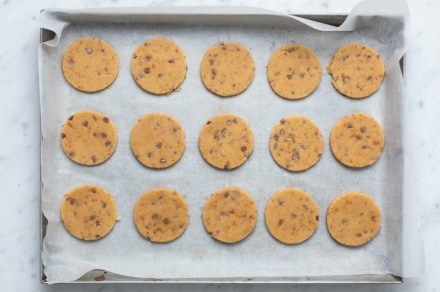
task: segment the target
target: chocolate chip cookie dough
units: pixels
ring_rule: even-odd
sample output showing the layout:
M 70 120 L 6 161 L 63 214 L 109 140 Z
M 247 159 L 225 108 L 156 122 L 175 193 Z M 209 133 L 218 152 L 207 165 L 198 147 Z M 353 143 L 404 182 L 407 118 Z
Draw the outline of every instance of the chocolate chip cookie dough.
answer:
M 133 214 L 135 225 L 140 234 L 147 239 L 153 242 L 163 243 L 173 241 L 183 234 L 188 224 L 189 216 L 188 207 L 184 198 L 175 190 L 167 188 L 155 188 L 146 192 L 136 201 Z
M 318 226 L 319 218 L 319 210 L 317 205 L 311 196 L 302 190 L 295 188 L 285 188 L 274 193 L 267 203 L 265 210 L 265 218 L 266 226 L 272 236 L 281 242 L 288 244 L 298 244 L 308 239 L 314 232 Z
M 373 198 L 366 194 L 358 192 L 350 192 L 341 195 L 334 199 L 330 204 L 327 211 L 327 227 L 330 234 L 336 241 L 344 245 L 351 246 L 359 246 L 367 243 L 373 239 L 379 231 L 381 224 L 381 215 L 380 210 Z
M 240 241 L 249 236 L 256 224 L 257 210 L 256 205 L 252 197 L 243 189 L 231 186 L 219 190 L 212 195 L 206 202 L 203 208 L 202 217 L 205 228 L 209 235 L 217 240 L 227 243 L 234 243 Z
M 140 117 L 133 127 L 130 136 L 130 145 L 133 153 L 140 163 L 148 167 L 153 168 L 166 168 L 172 166 L 180 159 L 184 152 L 185 146 L 185 136 L 184 131 L 179 122 L 171 116 L 163 113 L 152 113 Z
M 83 110 L 75 113 L 63 124 L 61 134 L 61 145 L 65 154 L 72 160 L 77 163 L 85 165 L 96 165 L 102 163 L 111 157 L 115 150 L 118 138 L 116 129 L 109 117 L 101 113 L 89 110 Z
M 363 44 L 353 43 L 344 46 L 338 49 L 334 54 L 327 67 L 327 71 L 332 77 L 332 84 L 339 92 L 348 97 L 358 99 L 368 97 L 378 90 L 382 82 L 385 72 L 385 65 L 379 53 L 372 48 Z
M 290 44 L 282 47 L 274 52 L 271 57 L 267 66 L 267 76 L 272 90 L 280 96 L 287 99 L 301 99 L 311 94 L 318 86 L 321 80 L 322 70 L 319 59 L 315 53 L 309 48 L 305 46 L 297 44 Z
M 86 92 L 96 92 L 104 89 L 110 86 L 117 77 L 119 69 L 119 60 L 116 52 L 110 44 L 104 40 L 90 37 L 86 37 L 77 40 L 70 44 L 63 55 L 62 64 L 62 71 L 67 82 L 77 89 Z
M 383 131 L 378 122 L 372 117 L 363 113 L 353 113 L 342 118 L 334 125 L 330 137 L 330 144 L 331 150 L 335 158 L 341 163 L 347 166 L 357 168 L 369 166 L 374 163 L 380 158 L 385 142 Z
M 61 219 L 64 226 L 73 236 L 79 239 L 90 241 L 97 240 L 107 235 L 113 228 L 116 221 L 118 220 L 116 208 L 116 204 L 111 194 L 106 190 L 100 187 L 92 185 L 84 185 L 76 188 L 65 194 L 61 208 Z
M 303 116 L 297 115 L 293 115 L 280 120 L 272 130 L 269 143 L 271 155 L 278 165 L 290 171 L 303 171 L 313 166 L 319 161 L 324 149 L 324 141 L 320 130 L 314 122 Z
M 135 51 L 131 60 L 131 69 L 132 75 L 136 83 L 145 91 L 158 95 L 162 95 L 169 94 L 177 90 L 181 85 L 186 77 L 187 67 L 186 58 L 183 52 L 179 46 L 170 40 L 160 38 L 149 40 L 140 45 Z
M 236 95 L 244 91 L 251 83 L 255 74 L 255 65 L 251 54 L 243 45 L 233 42 L 221 42 L 223 43 L 216 44 L 207 50 L 202 59 L 200 70 L 201 78 L 206 88 L 212 92 L 220 96 L 225 97 Z
M 199 136 L 199 148 L 202 155 L 207 162 L 216 168 L 225 169 L 233 169 L 238 167 L 244 163 L 252 153 L 254 145 L 254 138 L 252 130 L 248 123 L 237 115 L 231 114 L 220 114 L 213 117 L 207 121 L 203 127 Z

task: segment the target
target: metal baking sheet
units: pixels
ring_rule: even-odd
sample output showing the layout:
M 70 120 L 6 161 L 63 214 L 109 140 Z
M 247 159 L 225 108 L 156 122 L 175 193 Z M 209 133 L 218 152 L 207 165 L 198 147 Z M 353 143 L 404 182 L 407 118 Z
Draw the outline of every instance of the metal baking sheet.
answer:
M 71 11 L 46 10 L 42 12 L 42 42 L 39 53 L 42 132 L 42 283 L 107 281 L 114 282 L 381 282 L 398 283 L 402 281 L 403 159 L 401 101 L 403 82 L 401 66 L 403 29 L 403 19 L 398 16 L 362 16 L 366 21 L 360 23 L 351 18 L 353 29 L 332 27 L 343 23 L 345 16 L 290 16 L 249 8 L 214 8 L 201 7 L 162 9 L 114 9 Z M 86 183 L 101 185 L 115 196 L 121 220 L 106 238 L 92 243 L 74 239 L 63 227 L 59 217 L 59 208 L 63 195 L 74 187 Z M 74 112 L 85 108 L 100 111 L 110 116 L 118 129 L 119 141 L 115 154 L 103 165 L 91 167 L 77 165 L 66 158 L 59 144 L 61 123 Z M 167 112 L 179 120 L 185 129 L 187 143 L 185 153 L 176 165 L 164 171 L 156 171 L 143 167 L 136 161 L 129 148 L 128 138 L 131 127 L 139 116 L 154 111 Z M 139 44 L 154 37 L 164 37 L 175 41 L 185 53 L 188 63 L 188 74 L 180 90 L 168 96 L 153 96 L 141 90 L 133 81 L 129 68 L 130 57 Z M 61 69 L 62 54 L 69 43 L 82 36 L 95 36 L 109 41 L 119 54 L 120 72 L 114 84 L 102 92 L 91 94 L 79 92 L 65 82 Z M 134 201 L 146 190 L 158 186 L 172 187 L 182 193 L 190 206 L 190 222 L 183 236 L 172 243 L 159 245 L 148 242 L 138 234 L 131 219 Z M 236 171 L 220 171 L 208 166 L 198 152 L 197 139 L 202 126 L 213 114 L 230 111 L 244 117 L 254 130 L 255 150 L 247 162 Z M 333 89 L 325 67 L 336 49 L 352 41 L 364 42 L 379 51 L 385 61 L 387 70 L 382 86 L 374 95 L 362 100 L 352 100 L 344 97 Z M 258 207 L 257 227 L 248 238 L 236 244 L 226 245 L 211 239 L 204 230 L 201 218 L 201 210 L 206 199 L 216 190 L 227 185 L 235 185 L 245 188 L 254 198 Z M 330 238 L 324 220 L 327 206 L 334 197 L 346 191 L 363 191 L 373 196 L 382 209 L 383 224 L 379 234 L 373 241 L 359 248 L 342 247 Z M 321 128 L 326 144 L 324 153 L 319 163 L 306 172 L 294 173 L 283 170 L 273 162 L 268 149 L 268 138 L 272 128 L 279 119 L 292 114 L 302 114 L 314 120 Z M 381 159 L 373 166 L 360 170 L 352 170 L 338 164 L 331 154 L 328 143 L 331 127 L 342 116 L 359 110 L 375 117 L 384 128 L 386 143 Z M 264 222 L 264 206 L 273 192 L 285 187 L 300 187 L 313 196 L 320 209 L 320 223 L 314 235 L 304 243 L 292 246 L 279 243 L 268 234 Z M 323 71 L 320 85 L 312 95 L 300 101 L 290 101 L 280 98 L 270 89 L 266 76 L 266 64 L 272 52 L 286 43 L 301 43 L 313 49 L 320 58 Z M 199 66 L 202 55 L 211 45 L 224 41 L 236 41 L 246 46 L 253 55 L 256 65 L 256 75 L 250 87 L 242 94 L 229 98 L 220 98 L 204 89 L 199 76 Z

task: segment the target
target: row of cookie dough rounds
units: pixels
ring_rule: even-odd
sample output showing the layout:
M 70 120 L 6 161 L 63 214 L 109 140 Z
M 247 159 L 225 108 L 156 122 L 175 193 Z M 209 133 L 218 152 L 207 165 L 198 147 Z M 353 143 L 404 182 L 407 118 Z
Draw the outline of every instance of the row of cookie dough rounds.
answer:
M 168 94 L 178 89 L 185 79 L 187 70 L 186 58 L 180 47 L 170 40 L 164 39 L 152 39 L 140 45 L 135 51 L 131 60 L 131 73 L 136 83 L 143 89 L 148 92 L 159 95 Z M 81 38 L 70 44 L 63 55 L 62 70 L 67 81 L 76 89 L 87 92 L 94 92 L 102 90 L 110 86 L 118 76 L 119 64 L 117 53 L 110 44 L 101 39 L 93 38 Z M 327 67 L 327 71 L 332 77 L 332 84 L 343 95 L 353 98 L 363 98 L 371 95 L 380 87 L 385 73 L 385 68 L 383 60 L 375 50 L 365 45 L 353 43 L 344 46 L 336 51 Z M 280 96 L 287 99 L 301 99 L 311 94 L 320 83 L 322 71 L 319 59 L 311 49 L 305 46 L 297 44 L 289 44 L 280 48 L 273 53 L 267 65 L 267 75 L 271 89 Z M 223 97 L 236 95 L 246 90 L 253 80 L 255 72 L 255 65 L 252 55 L 243 45 L 233 42 L 222 42 L 209 48 L 203 56 L 200 67 L 200 73 L 203 83 L 207 89 L 216 94 Z
M 62 127 L 61 138 L 61 145 L 65 153 L 71 160 L 84 165 L 96 165 L 104 162 L 114 153 L 118 139 L 116 128 L 108 117 L 100 113 L 88 110 L 84 110 L 76 113 L 67 119 Z M 181 157 L 185 149 L 185 136 L 184 131 L 179 122 L 169 115 L 161 113 L 151 113 L 140 117 L 131 130 L 130 143 L 132 151 L 139 162 L 150 168 L 167 168 L 176 163 Z M 199 150 L 205 160 L 211 165 L 220 169 L 233 169 L 238 167 L 246 161 L 253 151 L 254 143 L 254 136 L 251 128 L 247 122 L 237 115 L 229 114 L 219 114 L 208 120 L 202 127 L 199 137 Z M 269 144 L 271 155 L 278 165 L 290 171 L 303 171 L 313 166 L 319 161 L 324 149 L 324 141 L 319 127 L 311 120 L 303 116 L 288 116 L 277 123 L 271 132 Z M 378 160 L 381 155 L 384 144 L 384 135 L 381 127 L 375 119 L 365 113 L 353 113 L 342 118 L 333 127 L 330 137 L 330 147 L 335 158 L 344 165 L 357 168 L 371 165 Z
M 90 185 L 85 185 L 76 188 L 65 194 L 61 209 L 61 219 L 67 231 L 77 238 L 88 241 L 100 239 L 108 234 L 120 218 L 117 215 L 116 204 L 111 194 L 101 187 Z M 152 242 L 163 243 L 173 241 L 182 235 L 186 229 L 189 219 L 189 213 L 187 204 L 183 196 L 174 190 L 167 188 L 155 188 L 147 191 L 138 198 L 133 209 L 133 218 L 135 226 L 141 235 Z M 239 242 L 249 236 L 255 227 L 257 219 L 257 208 L 253 199 L 244 189 L 231 186 L 216 191 L 205 203 L 202 212 L 202 219 L 206 232 L 212 237 L 220 242 L 229 243 Z M 302 190 L 295 188 L 287 188 L 278 191 L 270 197 L 265 208 L 265 223 L 270 234 L 280 242 L 288 244 L 298 244 L 306 240 L 313 235 L 318 226 L 319 218 L 319 208 L 311 196 Z M 327 230 L 336 241 L 347 246 L 359 246 L 367 243 L 375 237 L 381 227 L 381 213 L 379 207 L 369 195 L 357 192 L 349 192 L 336 197 L 328 207 L 326 217 Z

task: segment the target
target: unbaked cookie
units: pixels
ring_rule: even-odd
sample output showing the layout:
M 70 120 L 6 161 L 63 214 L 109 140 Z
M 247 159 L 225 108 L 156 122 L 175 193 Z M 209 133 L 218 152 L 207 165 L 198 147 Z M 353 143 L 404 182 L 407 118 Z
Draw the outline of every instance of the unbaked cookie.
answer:
M 89 110 L 75 112 L 63 125 L 61 135 L 61 145 L 65 153 L 69 158 L 77 163 L 85 165 L 96 165 L 104 162 L 114 153 L 117 143 L 118 138 L 116 129 L 109 117 L 101 113 Z
M 132 75 L 136 83 L 143 89 L 148 92 L 159 95 L 169 94 L 177 90 L 181 85 L 186 77 L 187 67 L 186 59 L 184 54 L 180 47 L 172 41 L 165 39 L 152 39 L 140 45 L 133 54 L 131 61 L 131 69 Z
M 255 71 L 255 65 L 251 54 L 243 45 L 233 42 L 223 42 L 213 46 L 207 50 L 202 59 L 200 70 L 202 80 L 207 89 L 220 96 L 224 97 L 236 95 L 244 91 L 251 83 L 254 77 Z
M 113 228 L 115 223 L 118 219 L 117 215 L 116 204 L 110 193 L 104 189 L 100 187 L 92 185 L 85 185 L 76 188 L 65 194 L 61 208 L 61 220 L 67 231 L 75 237 L 79 239 L 90 241 L 99 239 L 107 235 Z
M 205 228 L 209 235 L 217 240 L 227 243 L 234 243 L 242 240 L 250 234 L 256 225 L 257 210 L 256 205 L 252 197 L 243 189 L 231 186 L 219 190 L 208 199 L 203 208 L 202 217 Z
M 233 114 L 220 114 L 213 117 L 208 121 L 206 122 L 201 131 L 199 138 L 199 148 L 202 155 L 207 162 L 216 168 L 225 169 L 233 169 L 238 167 L 244 163 L 252 153 L 254 145 L 254 138 L 252 130 L 248 123 L 238 116 Z
M 357 99 L 367 97 L 373 94 L 381 85 L 385 72 L 385 65 L 379 53 L 372 48 L 362 44 L 353 43 L 344 46 L 338 49 L 334 54 L 327 67 L 327 71 L 332 77 L 332 84 L 339 92 L 348 97 Z
M 357 168 L 368 166 L 376 162 L 381 155 L 385 143 L 382 129 L 378 122 L 372 117 L 363 113 L 353 113 L 342 118 L 333 127 L 330 137 L 330 142 L 331 150 L 335 158 L 341 163 L 347 166 Z
M 153 242 L 163 243 L 173 241 L 183 234 L 188 224 L 189 216 L 188 207 L 186 201 L 179 193 L 172 189 L 166 188 L 155 188 L 146 192 L 139 198 L 135 204 L 133 215 L 136 227 L 140 234 L 147 239 Z
M 297 44 L 290 44 L 282 47 L 274 52 L 271 57 L 267 66 L 267 76 L 272 90 L 280 96 L 287 99 L 301 99 L 311 94 L 318 86 L 321 80 L 322 70 L 319 59 L 311 49 L 305 46 Z
M 324 149 L 324 141 L 320 130 L 314 122 L 303 116 L 289 116 L 281 120 L 274 128 L 271 134 L 269 143 L 271 155 L 278 165 L 290 171 L 303 171 L 313 166 L 319 161 Z
M 152 113 L 140 117 L 134 126 L 133 126 L 130 137 L 130 145 L 133 153 L 140 163 L 151 168 L 166 168 L 176 163 L 182 157 L 185 147 L 185 138 L 184 131 L 179 122 L 169 115 L 161 113 Z
M 86 92 L 96 92 L 104 89 L 111 85 L 117 77 L 119 69 L 119 60 L 116 52 L 108 42 L 98 38 L 86 37 L 77 40 L 70 44 L 63 55 L 62 64 L 62 71 L 67 82 L 77 89 Z
M 359 246 L 365 244 L 373 239 L 379 231 L 381 224 L 381 215 L 379 207 L 373 199 L 366 194 L 357 192 L 351 192 L 341 195 L 332 201 L 327 210 L 327 227 L 330 234 L 336 241 L 344 245 L 351 246 Z
M 272 236 L 281 242 L 288 244 L 298 244 L 308 239 L 314 232 L 318 226 L 319 218 L 319 208 L 311 196 L 302 190 L 294 188 L 286 188 L 278 191 L 270 198 L 266 206 L 265 213 L 265 218 L 266 226 Z

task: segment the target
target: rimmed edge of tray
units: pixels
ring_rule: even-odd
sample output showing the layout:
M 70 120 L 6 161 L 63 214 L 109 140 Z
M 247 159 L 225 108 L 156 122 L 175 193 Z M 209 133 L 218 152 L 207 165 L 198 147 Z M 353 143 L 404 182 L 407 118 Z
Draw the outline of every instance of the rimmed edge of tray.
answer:
M 374 274 L 322 276 L 301 276 L 279 277 L 260 277 L 256 278 L 246 277 L 220 278 L 140 278 L 125 276 L 100 269 L 96 269 L 88 272 L 78 279 L 70 283 L 276 283 L 319 284 L 332 283 L 330 284 L 353 283 L 381 283 L 400 284 L 404 282 L 404 278 L 393 274 Z M 312 14 L 292 14 L 295 16 L 333 26 L 339 26 L 344 22 L 348 15 L 346 14 L 332 14 L 328 15 Z M 43 247 L 43 241 L 46 235 L 47 219 L 41 211 L 40 250 L 42 254 Z M 46 42 L 55 38 L 55 32 L 42 28 L 40 30 L 40 43 Z M 44 266 L 40 253 L 40 282 L 44 284 L 50 284 L 44 272 Z M 406 73 L 406 57 L 404 54 L 399 61 L 400 68 L 405 81 Z

